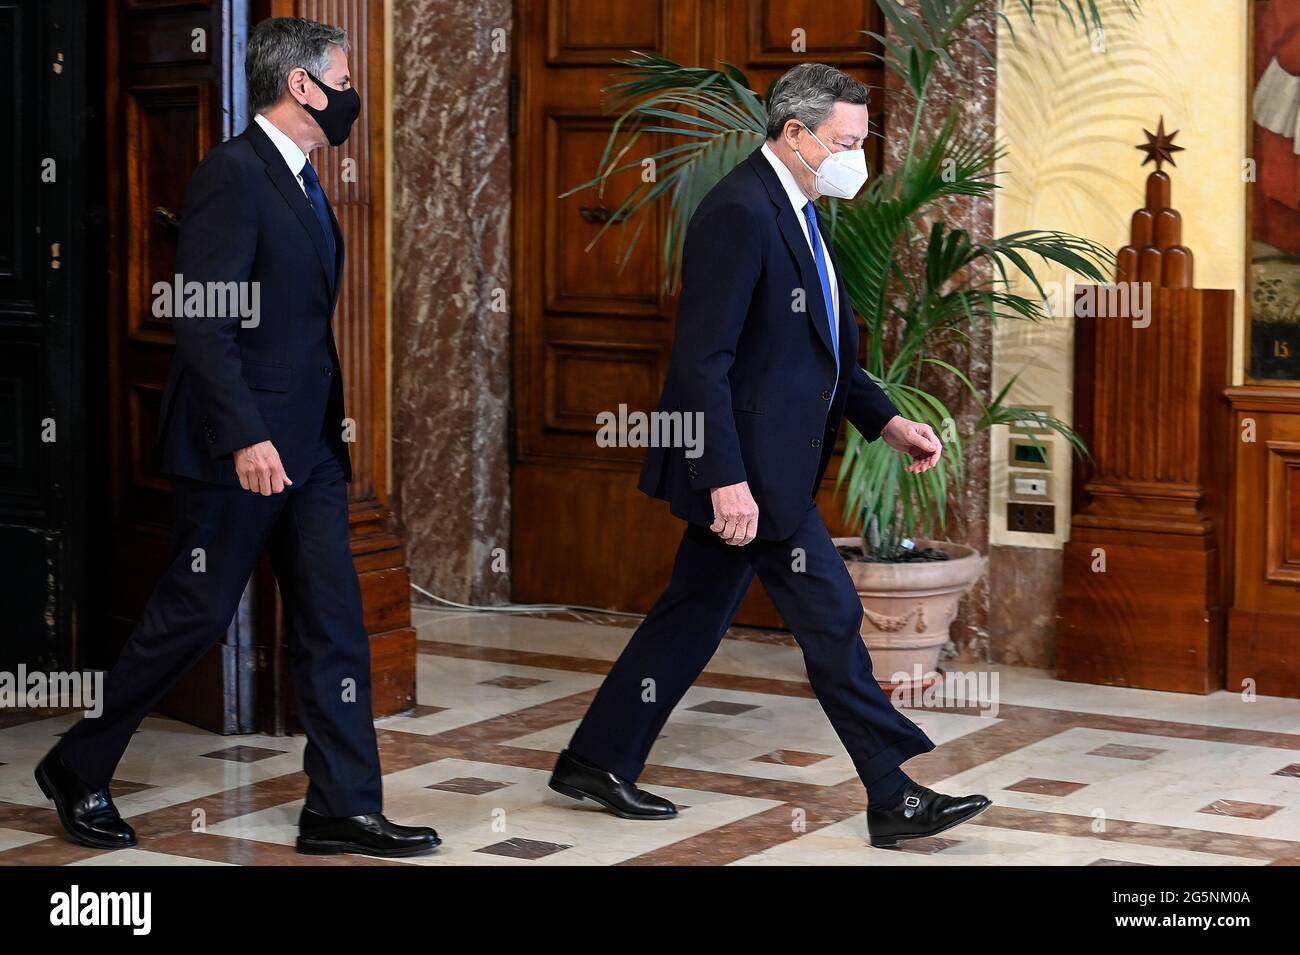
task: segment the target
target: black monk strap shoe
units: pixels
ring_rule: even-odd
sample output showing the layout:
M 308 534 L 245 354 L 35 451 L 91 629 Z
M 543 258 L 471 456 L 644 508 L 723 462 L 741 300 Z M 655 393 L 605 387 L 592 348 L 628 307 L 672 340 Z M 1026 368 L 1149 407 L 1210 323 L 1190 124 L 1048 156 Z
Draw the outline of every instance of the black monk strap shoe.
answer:
M 903 840 L 922 838 L 935 835 L 971 819 L 989 807 L 992 803 L 985 795 L 948 796 L 910 782 L 905 787 L 902 800 L 895 806 L 883 810 L 868 805 L 867 822 L 870 845 L 877 848 L 892 848 Z

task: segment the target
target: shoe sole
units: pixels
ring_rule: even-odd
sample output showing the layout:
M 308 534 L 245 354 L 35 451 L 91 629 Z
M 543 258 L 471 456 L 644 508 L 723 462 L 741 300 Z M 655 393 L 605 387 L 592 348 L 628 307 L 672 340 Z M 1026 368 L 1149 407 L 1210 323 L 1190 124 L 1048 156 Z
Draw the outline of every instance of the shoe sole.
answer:
M 602 798 L 562 783 L 551 780 L 548 785 L 553 791 L 578 800 L 589 799 L 598 804 L 608 811 L 617 816 L 624 819 L 639 821 L 661 820 L 675 818 L 677 814 L 676 810 L 669 814 L 660 814 L 646 815 L 630 814 L 615 807 Z
M 109 850 L 132 848 L 138 847 L 138 841 L 134 838 L 129 842 L 100 842 L 77 834 L 70 826 L 62 807 L 52 794 L 52 785 L 46 778 L 39 764 L 34 773 L 34 777 L 43 795 L 53 803 L 61 825 L 68 837 L 77 843 L 91 848 Z
M 896 848 L 899 842 L 931 837 L 967 822 L 981 814 L 993 805 L 991 801 L 978 809 L 960 818 L 951 821 L 935 829 L 922 833 L 884 837 L 877 839 L 869 837 L 869 844 L 875 848 Z
M 296 851 L 300 854 L 318 856 L 325 856 L 345 854 L 365 855 L 383 858 L 398 858 L 419 855 L 434 851 L 440 847 L 441 840 L 418 847 L 383 851 L 366 848 L 351 843 L 323 840 L 309 840 L 299 837 L 296 843 Z

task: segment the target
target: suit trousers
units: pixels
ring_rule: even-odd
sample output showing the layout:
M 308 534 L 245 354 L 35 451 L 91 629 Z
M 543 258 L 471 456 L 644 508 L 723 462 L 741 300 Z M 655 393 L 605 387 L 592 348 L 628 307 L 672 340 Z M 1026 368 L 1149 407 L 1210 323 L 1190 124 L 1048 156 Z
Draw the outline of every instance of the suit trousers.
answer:
M 168 690 L 221 639 L 231 621 L 263 546 L 268 546 L 285 611 L 291 674 L 299 716 L 307 736 L 303 766 L 308 778 L 307 807 L 328 816 L 350 816 L 381 811 L 382 783 L 371 706 L 369 640 L 363 624 L 360 588 L 351 557 L 346 480 L 340 462 L 322 440 L 308 474 L 288 474 L 295 483 L 280 494 L 265 496 L 242 489 L 177 477 L 173 479 L 175 516 L 169 565 L 148 602 L 141 623 L 128 640 L 105 681 L 103 711 L 97 718 L 83 718 L 62 739 L 55 749 L 86 785 L 106 787 L 135 730 Z
M 859 635 L 863 610 L 847 569 L 813 503 L 794 533 L 784 541 L 755 540 L 742 548 L 727 544 L 705 526 L 688 524 L 677 553 L 670 583 L 613 665 L 571 741 L 570 751 L 593 764 L 628 780 L 637 780 L 666 719 L 711 659 L 757 574 L 801 648 L 811 687 L 865 784 L 876 782 L 914 755 L 934 749 L 934 744 L 916 724 L 895 709 L 873 676 L 870 658 Z

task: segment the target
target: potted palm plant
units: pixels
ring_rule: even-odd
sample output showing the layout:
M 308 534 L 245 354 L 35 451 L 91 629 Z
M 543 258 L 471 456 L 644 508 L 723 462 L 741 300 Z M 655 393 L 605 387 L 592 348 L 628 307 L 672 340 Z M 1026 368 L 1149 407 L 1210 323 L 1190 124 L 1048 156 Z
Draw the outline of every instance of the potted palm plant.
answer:
M 943 204 L 955 197 L 988 197 L 997 186 L 993 175 L 1003 151 L 986 132 L 965 130 L 956 106 L 925 136 L 922 119 L 940 65 L 955 66 L 952 54 L 969 32 L 962 30 L 975 14 L 1002 13 L 1003 0 L 925 0 L 911 8 L 898 0 L 876 0 L 891 34 L 868 34 L 911 102 L 913 120 L 900 163 L 876 176 L 854 201 L 823 198 L 831 236 L 866 343 L 864 366 L 906 417 L 931 424 L 944 440 L 947 451 L 936 468 L 917 475 L 907 472 L 908 459 L 881 442 L 868 442 L 850 426 L 837 482 L 847 522 L 861 534 L 837 540 L 864 605 L 863 637 L 884 683 L 896 674 L 931 678 L 963 594 L 983 571 L 984 558 L 969 545 L 936 539 L 947 522 L 949 497 L 963 480 L 964 448 L 973 435 L 997 425 L 1027 422 L 1057 432 L 1078 453 L 1087 454 L 1082 440 L 1062 420 L 1012 405 L 1007 397 L 1015 379 L 990 398 L 979 392 L 961 368 L 942 357 L 981 323 L 1048 320 L 1048 297 L 1030 262 L 1060 266 L 1091 282 L 1105 282 L 1114 259 L 1110 251 L 1089 240 L 1056 231 L 1024 231 L 982 242 L 944 219 Z M 666 201 L 665 282 L 675 289 L 686 224 L 699 201 L 725 173 L 763 142 L 766 104 L 737 67 L 690 68 L 658 56 L 638 54 L 618 62 L 627 72 L 610 88 L 621 109 L 595 178 L 568 192 L 604 188 L 609 178 L 630 167 L 642 170 L 642 179 L 605 224 L 627 227 L 647 204 Z M 978 414 L 958 422 L 941 397 L 953 383 L 972 396 Z M 1070 18 L 1101 27 L 1095 0 L 1056 0 Z M 1034 294 L 1013 292 L 1017 275 Z M 1032 19 L 1035 0 L 1017 0 Z M 637 148 L 643 137 L 656 137 L 655 147 Z M 1137 0 L 1116 0 L 1131 11 Z

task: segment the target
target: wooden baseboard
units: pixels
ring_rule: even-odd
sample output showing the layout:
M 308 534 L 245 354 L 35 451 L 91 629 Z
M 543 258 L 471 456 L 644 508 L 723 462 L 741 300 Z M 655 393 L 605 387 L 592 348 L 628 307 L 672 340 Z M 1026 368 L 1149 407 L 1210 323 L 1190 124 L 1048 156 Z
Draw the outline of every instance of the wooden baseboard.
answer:
M 1227 656 L 1225 688 L 1234 692 L 1251 689 L 1259 695 L 1300 698 L 1300 647 L 1295 636 L 1300 632 L 1300 614 L 1242 610 L 1233 608 L 1228 617 Z
M 1063 591 L 1058 606 L 1057 677 L 1063 680 L 1201 694 L 1213 692 L 1223 687 L 1224 620 L 1217 592 L 1218 556 L 1214 549 L 1199 550 L 1125 545 L 1118 539 L 1071 540 L 1064 549 Z M 1096 550 L 1104 550 L 1105 572 L 1095 572 Z

